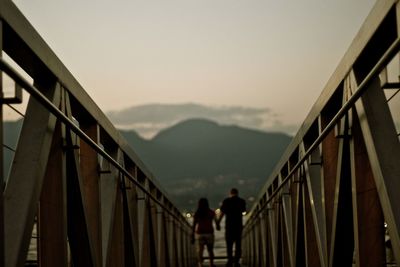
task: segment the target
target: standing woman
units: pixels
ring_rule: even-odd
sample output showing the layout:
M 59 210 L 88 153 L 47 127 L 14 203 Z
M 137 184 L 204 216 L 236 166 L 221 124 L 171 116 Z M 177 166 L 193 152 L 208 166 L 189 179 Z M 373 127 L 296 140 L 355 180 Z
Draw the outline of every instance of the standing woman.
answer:
M 198 203 L 198 207 L 194 215 L 193 229 L 192 240 L 196 240 L 197 251 L 198 255 L 198 266 L 201 267 L 203 262 L 203 254 L 204 246 L 206 246 L 208 251 L 210 262 L 210 267 L 214 266 L 213 262 L 214 258 L 213 248 L 214 244 L 214 236 L 213 221 L 217 222 L 215 212 L 209 208 L 209 204 L 207 198 L 201 198 Z

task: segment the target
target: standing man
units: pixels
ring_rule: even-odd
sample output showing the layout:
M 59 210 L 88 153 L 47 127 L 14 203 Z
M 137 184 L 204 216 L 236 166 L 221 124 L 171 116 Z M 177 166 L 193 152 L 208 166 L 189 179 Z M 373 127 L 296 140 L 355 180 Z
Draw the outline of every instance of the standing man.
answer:
M 221 211 L 220 216 L 218 222 L 221 221 L 225 214 L 226 217 L 225 224 L 225 235 L 227 250 L 228 261 L 226 266 L 230 267 L 234 265 L 239 267 L 239 261 L 241 257 L 241 237 L 243 225 L 242 218 L 242 213 L 246 211 L 246 205 L 245 200 L 238 196 L 238 191 L 236 188 L 232 188 L 230 192 L 230 196 L 224 200 L 220 209 Z M 232 253 L 233 245 L 235 243 L 235 258 Z M 219 223 L 217 225 L 219 226 Z

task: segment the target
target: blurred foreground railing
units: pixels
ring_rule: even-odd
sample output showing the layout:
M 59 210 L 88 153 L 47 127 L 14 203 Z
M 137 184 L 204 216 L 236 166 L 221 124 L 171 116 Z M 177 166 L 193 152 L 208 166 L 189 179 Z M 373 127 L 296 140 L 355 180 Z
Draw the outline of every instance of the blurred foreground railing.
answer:
M 243 262 L 250 266 L 400 266 L 400 145 L 399 141 L 400 125 L 400 67 L 400 40 L 399 36 L 400 16 L 400 7 L 397 1 L 382 0 L 377 2 L 355 39 L 310 112 L 302 126 L 266 183 L 250 213 L 243 234 L 244 253 Z
M 12 2 L 8 0 L 0 0 L 0 64 L 1 74 L 0 136 L 3 141 L 8 140 L 7 133 L 17 141 L 15 145 L 4 142 L 1 151 L 0 169 L 2 186 L 0 202 L 0 266 L 24 266 L 26 262 L 44 266 L 192 266 L 194 260 L 190 237 L 191 232 L 190 225 L 168 198 L 151 174 L 123 138 Z M 12 134 L 6 132 L 4 117 L 6 108 L 21 117 L 22 125 Z

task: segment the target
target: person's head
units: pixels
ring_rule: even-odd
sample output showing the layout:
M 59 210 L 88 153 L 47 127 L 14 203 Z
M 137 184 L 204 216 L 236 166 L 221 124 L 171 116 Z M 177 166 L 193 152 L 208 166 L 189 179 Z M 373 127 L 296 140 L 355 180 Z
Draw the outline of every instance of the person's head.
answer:
M 209 204 L 207 198 L 200 198 L 198 202 L 198 206 L 196 212 L 195 211 L 195 216 L 202 217 L 206 215 L 209 210 Z
M 230 196 L 238 196 L 238 194 L 239 194 L 237 189 L 236 188 L 232 188 L 230 191 Z
M 198 202 L 198 210 L 205 210 L 209 209 L 209 204 L 207 198 L 200 198 Z

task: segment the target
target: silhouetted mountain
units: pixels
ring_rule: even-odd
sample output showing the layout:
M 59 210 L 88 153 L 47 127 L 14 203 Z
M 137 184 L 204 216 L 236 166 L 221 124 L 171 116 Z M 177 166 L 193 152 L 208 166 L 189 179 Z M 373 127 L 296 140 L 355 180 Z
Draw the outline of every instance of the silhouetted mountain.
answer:
M 182 209 L 191 210 L 195 208 L 197 201 L 200 197 L 208 197 L 211 207 L 217 207 L 219 202 L 225 197 L 231 187 L 237 187 L 244 198 L 249 199 L 257 194 L 292 138 L 288 135 L 280 133 L 270 133 L 233 126 L 223 126 L 211 121 L 200 119 L 192 119 L 177 124 L 160 132 L 152 140 L 145 140 L 133 131 L 121 131 L 133 149 L 156 177 L 177 205 Z M 4 143 L 11 148 L 15 148 L 21 127 L 22 121 L 4 123 Z M 13 152 L 5 148 L 5 173 L 8 173 L 8 168 L 13 156 Z
M 124 136 L 144 162 L 152 171 L 178 205 L 186 209 L 193 209 L 199 197 L 208 197 L 214 207 L 227 193 L 231 187 L 238 187 L 244 197 L 248 198 L 256 195 L 292 138 L 288 135 L 280 133 L 269 133 L 232 126 L 223 126 L 207 120 L 194 119 L 185 121 L 162 131 L 151 140 L 145 140 L 132 131 L 121 131 Z
M 183 121 L 195 118 L 199 118 L 207 120 L 211 120 L 224 125 L 236 125 L 247 128 L 265 131 L 275 131 L 289 133 L 295 133 L 299 126 L 282 121 L 274 111 L 268 108 L 262 108 L 239 106 L 213 106 L 194 103 L 184 103 L 166 104 L 155 103 L 136 106 L 132 106 L 121 110 L 108 111 L 106 114 L 117 128 L 127 130 L 133 130 L 147 138 L 153 137 L 161 130 L 172 126 Z

